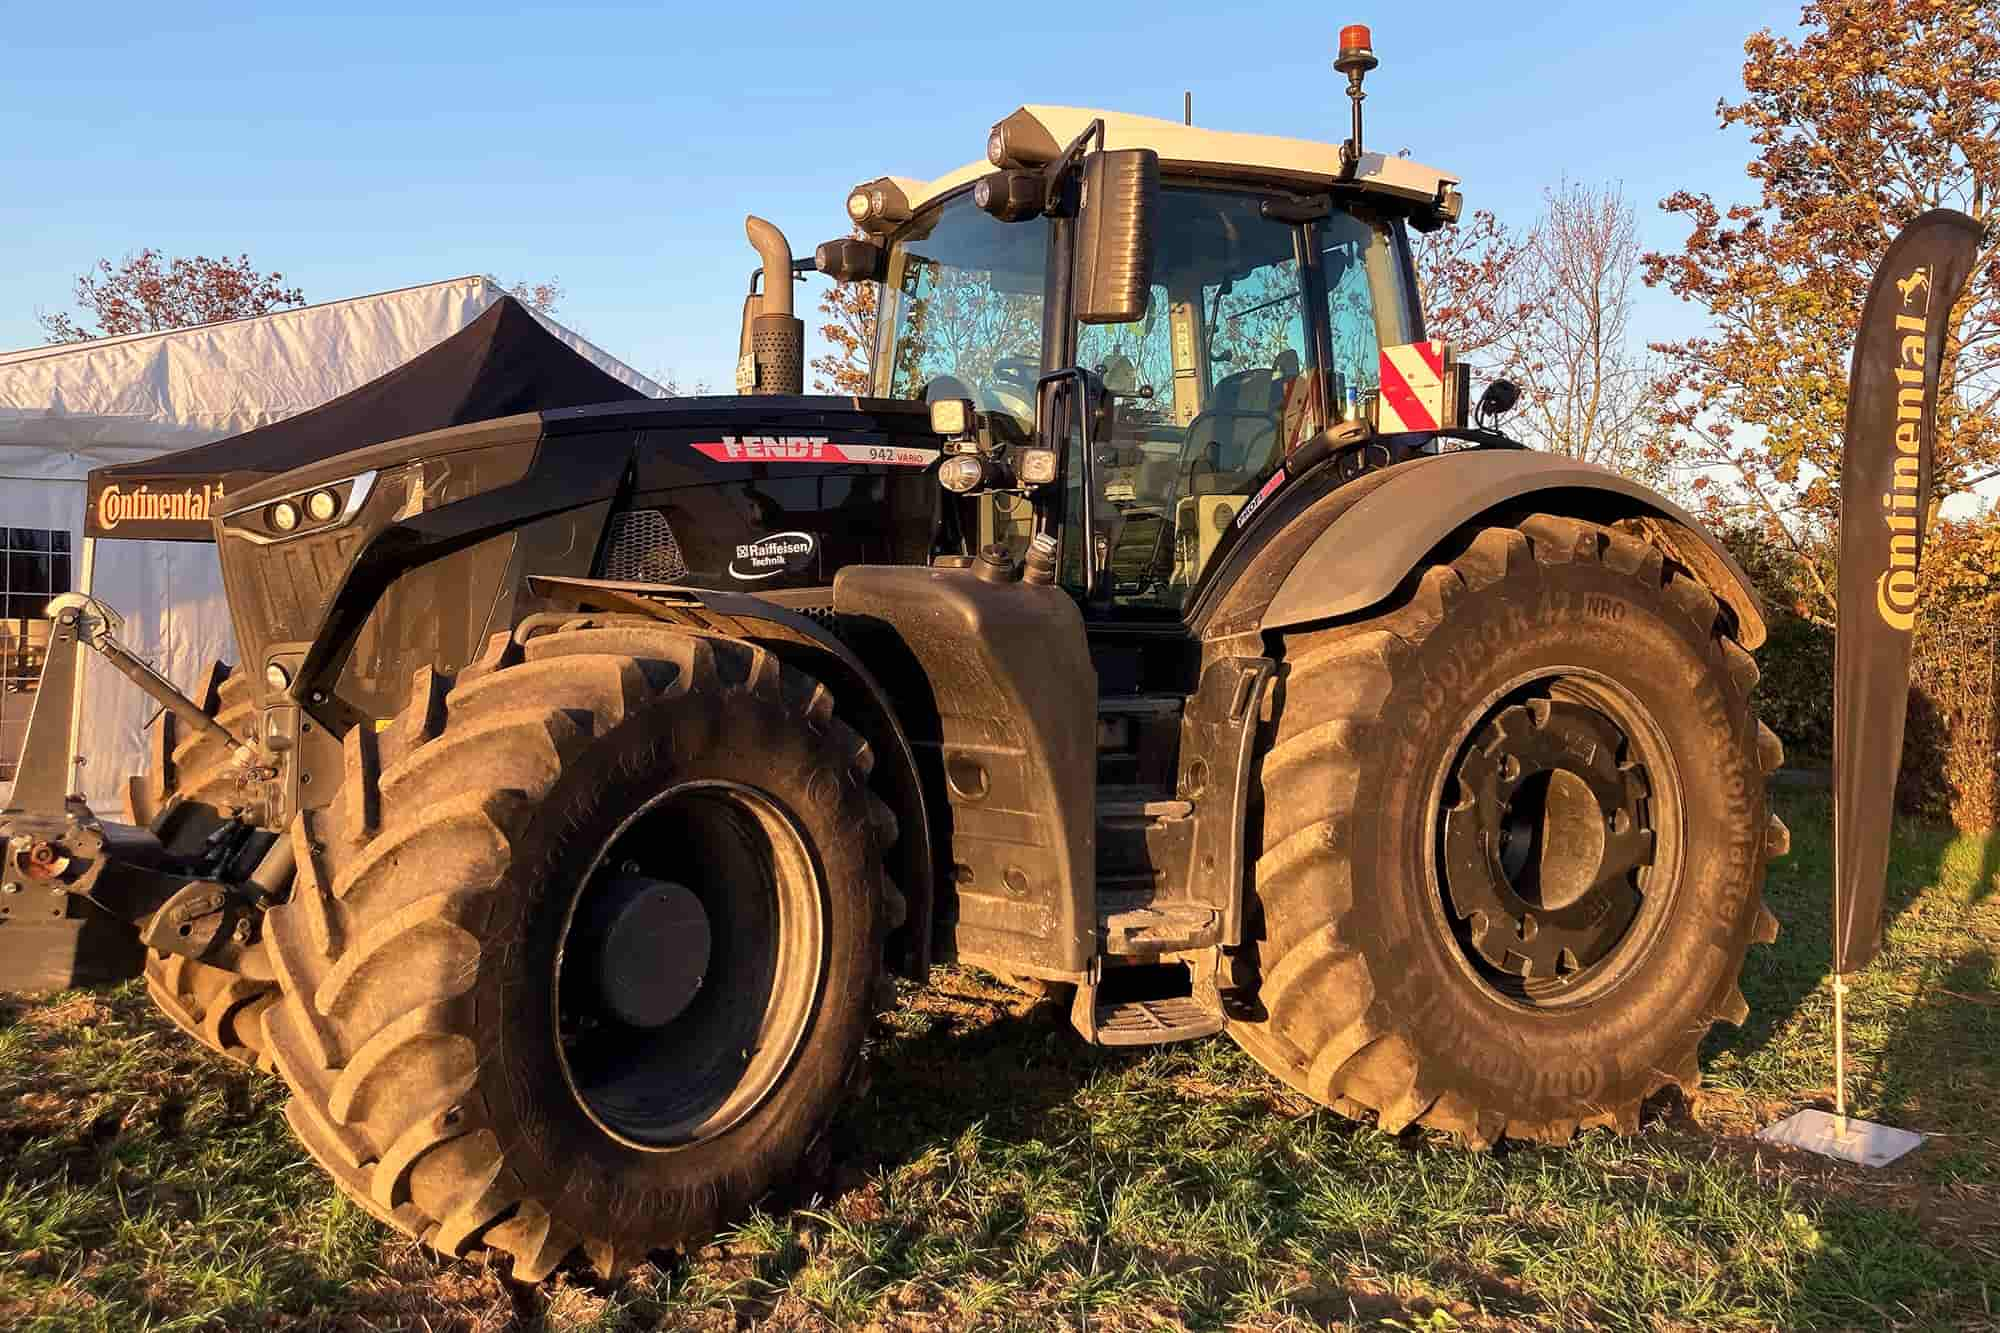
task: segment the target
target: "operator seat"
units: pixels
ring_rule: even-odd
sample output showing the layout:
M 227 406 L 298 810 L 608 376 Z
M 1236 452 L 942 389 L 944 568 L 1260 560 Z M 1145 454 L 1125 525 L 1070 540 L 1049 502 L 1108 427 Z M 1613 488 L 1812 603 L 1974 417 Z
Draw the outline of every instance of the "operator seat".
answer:
M 1298 356 L 1287 348 L 1274 366 L 1246 368 L 1218 381 L 1202 414 L 1191 424 L 1189 438 L 1184 442 L 1182 467 L 1189 475 L 1188 494 L 1238 494 L 1265 470 L 1277 451 L 1280 419 L 1286 387 L 1298 373 Z

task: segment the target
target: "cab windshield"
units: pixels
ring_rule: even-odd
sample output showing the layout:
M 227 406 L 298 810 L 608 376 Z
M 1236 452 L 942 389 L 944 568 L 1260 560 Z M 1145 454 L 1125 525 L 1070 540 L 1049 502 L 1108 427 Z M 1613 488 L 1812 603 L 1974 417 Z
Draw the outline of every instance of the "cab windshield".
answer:
M 995 417 L 998 433 L 1021 442 L 1033 432 L 1035 385 L 1041 372 L 1048 221 L 1002 223 L 978 209 L 967 192 L 909 223 L 891 243 L 880 328 L 886 342 L 876 360 L 887 397 L 921 400 L 967 398 Z
M 1098 422 L 1089 468 L 1072 439 L 1063 541 L 1065 580 L 1080 584 L 1083 542 L 1095 544 L 1099 600 L 1141 611 L 1179 610 L 1238 517 L 1296 448 L 1328 426 L 1366 412 L 1378 387 L 1379 348 L 1419 336 L 1396 227 L 1349 210 L 1304 225 L 1265 217 L 1266 191 L 1176 182 L 1163 188 L 1155 218 L 1155 264 L 1148 307 L 1130 324 L 1076 327 L 1074 361 L 1102 381 L 1111 409 Z M 996 436 L 1023 441 L 1033 436 L 1035 383 L 1043 367 L 1043 300 L 1050 223 L 999 223 L 961 194 L 906 226 L 891 243 L 876 361 L 879 391 L 903 399 L 969 398 L 993 418 Z M 978 542 L 1026 543 L 1030 506 L 1011 496 L 981 500 Z

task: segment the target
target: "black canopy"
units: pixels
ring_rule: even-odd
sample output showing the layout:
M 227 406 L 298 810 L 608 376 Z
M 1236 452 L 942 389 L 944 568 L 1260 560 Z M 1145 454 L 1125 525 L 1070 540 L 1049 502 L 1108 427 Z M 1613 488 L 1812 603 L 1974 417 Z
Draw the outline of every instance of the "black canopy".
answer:
M 643 394 L 573 350 L 513 297 L 503 297 L 462 330 L 391 372 L 302 414 L 213 443 L 144 461 L 92 470 L 88 478 L 85 536 L 212 541 L 210 518 L 226 507 L 226 495 L 260 479 L 365 446 L 433 430 L 520 413 L 644 398 Z

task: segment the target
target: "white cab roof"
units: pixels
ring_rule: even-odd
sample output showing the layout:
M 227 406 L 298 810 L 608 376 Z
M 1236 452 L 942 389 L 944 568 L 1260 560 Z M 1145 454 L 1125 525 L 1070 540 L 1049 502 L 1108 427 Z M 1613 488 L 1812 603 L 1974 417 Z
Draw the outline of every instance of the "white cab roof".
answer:
M 1287 180 L 1307 189 L 1324 189 L 1340 181 L 1342 172 L 1340 144 L 1264 135 L 1211 130 L 1157 118 L 1108 111 L 1058 106 L 1027 106 L 1015 114 L 1033 117 L 1058 145 L 1068 144 L 1096 119 L 1104 120 L 1106 149 L 1150 148 L 1158 153 L 1164 171 L 1197 169 L 1207 174 Z M 1420 202 L 1437 200 L 1445 189 L 1458 186 L 1458 177 L 1404 158 L 1365 152 L 1352 183 L 1363 189 Z M 929 182 L 895 178 L 913 207 L 919 207 L 994 170 L 983 159 Z

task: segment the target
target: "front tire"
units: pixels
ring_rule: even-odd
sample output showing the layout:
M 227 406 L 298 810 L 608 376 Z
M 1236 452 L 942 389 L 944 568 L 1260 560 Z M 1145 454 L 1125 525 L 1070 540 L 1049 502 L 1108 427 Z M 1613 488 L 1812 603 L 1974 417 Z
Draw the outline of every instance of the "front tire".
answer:
M 1736 984 L 1748 944 L 1775 938 L 1776 922 L 1760 901 L 1765 862 L 1787 839 L 1767 809 L 1764 777 L 1782 758 L 1776 738 L 1753 719 L 1747 698 L 1758 674 L 1705 589 L 1638 537 L 1580 521 L 1543 515 L 1473 533 L 1454 557 L 1423 571 L 1408 602 L 1376 620 L 1286 635 L 1273 729 L 1260 774 L 1261 836 L 1252 919 L 1261 918 L 1259 1004 L 1230 1030 L 1269 1070 L 1347 1114 L 1374 1113 L 1386 1131 L 1428 1125 L 1484 1147 L 1507 1137 L 1558 1142 L 1585 1126 L 1636 1129 L 1642 1101 L 1668 1085 L 1695 1086 L 1698 1043 L 1716 1018 L 1741 1022 L 1747 1010 Z
M 296 1134 L 347 1193 L 384 1220 L 454 1256 L 489 1247 L 510 1256 L 515 1278 L 537 1282 L 578 1246 L 607 1277 L 656 1250 L 696 1243 L 786 1180 L 815 1147 L 858 1064 L 894 897 L 880 862 L 895 821 L 868 789 L 870 747 L 835 717 L 827 689 L 755 646 L 651 625 L 579 621 L 518 645 L 505 638 L 455 679 L 420 670 L 407 708 L 385 732 L 359 726 L 346 736 L 347 774 L 336 805 L 298 826 L 299 874 L 292 901 L 270 913 L 267 937 L 284 998 L 265 1023 L 271 1050 L 294 1095 L 287 1114 Z
M 162 711 L 150 730 L 148 772 L 128 778 L 125 787 L 125 822 L 150 829 L 169 853 L 185 859 L 199 856 L 211 834 L 236 818 L 236 808 L 245 798 L 241 771 L 232 750 L 206 731 L 182 737 L 182 723 L 170 712 Z M 262 1064 L 262 1015 L 275 1000 L 276 987 L 260 957 L 253 951 L 241 971 L 207 965 L 181 955 L 148 950 L 143 968 L 148 991 L 158 1008 L 185 1033 L 224 1057 L 255 1068 Z M 203 709 L 235 736 L 256 734 L 256 702 L 248 681 L 227 664 L 216 660 L 210 667 L 199 695 Z

